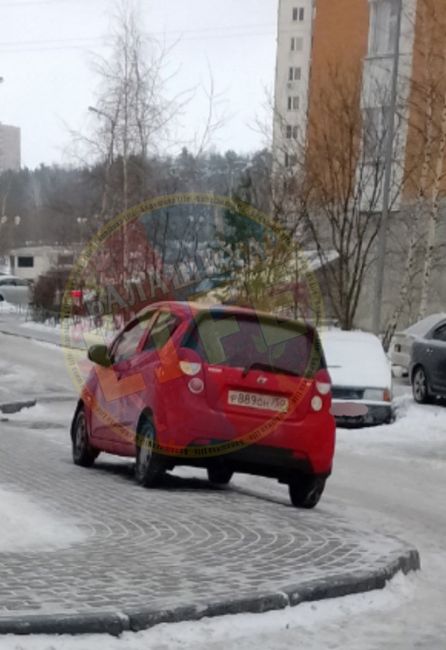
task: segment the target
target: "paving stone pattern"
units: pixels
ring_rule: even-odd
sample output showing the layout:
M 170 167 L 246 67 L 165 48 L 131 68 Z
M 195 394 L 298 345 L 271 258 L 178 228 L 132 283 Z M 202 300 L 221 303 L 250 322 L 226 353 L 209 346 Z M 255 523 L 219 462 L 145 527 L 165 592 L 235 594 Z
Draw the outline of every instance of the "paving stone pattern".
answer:
M 22 426 L 4 426 L 0 439 L 0 483 L 25 494 L 60 520 L 74 522 L 85 535 L 84 541 L 65 549 L 49 549 L 44 552 L 0 553 L 0 632 L 2 620 L 34 614 L 62 615 L 170 609 L 181 606 L 204 607 L 213 603 L 229 603 L 268 594 L 296 593 L 306 585 L 333 585 L 365 579 L 375 572 L 384 575 L 391 566 L 396 571 L 401 558 L 412 558 L 412 566 L 418 560 L 401 541 L 372 532 L 356 531 L 320 510 L 308 512 L 231 489 L 214 489 L 204 480 L 168 476 L 159 489 L 147 490 L 135 485 L 133 478 L 133 464 L 125 459 L 118 463 L 99 458 L 94 468 L 82 469 L 72 464 L 67 430 L 52 431 L 50 437 Z

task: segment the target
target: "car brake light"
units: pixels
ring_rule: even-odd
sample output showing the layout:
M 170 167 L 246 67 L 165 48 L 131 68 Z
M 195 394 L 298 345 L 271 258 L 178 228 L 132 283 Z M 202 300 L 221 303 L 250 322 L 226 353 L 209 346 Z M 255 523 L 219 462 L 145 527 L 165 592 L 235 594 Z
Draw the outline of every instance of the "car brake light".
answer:
M 180 361 L 179 366 L 184 375 L 190 376 L 194 376 L 198 374 L 201 370 L 202 369 L 202 365 L 203 364 L 194 362 L 186 361 Z
M 318 392 L 322 395 L 326 395 L 330 392 L 331 388 L 331 384 L 327 382 L 324 382 L 316 381 L 316 388 Z
M 317 412 L 321 410 L 323 406 L 323 402 L 320 396 L 314 396 L 311 401 L 311 406 L 313 410 Z
M 391 392 L 387 389 L 385 389 L 383 395 L 383 401 L 387 402 L 391 402 L 392 401 L 392 397 Z

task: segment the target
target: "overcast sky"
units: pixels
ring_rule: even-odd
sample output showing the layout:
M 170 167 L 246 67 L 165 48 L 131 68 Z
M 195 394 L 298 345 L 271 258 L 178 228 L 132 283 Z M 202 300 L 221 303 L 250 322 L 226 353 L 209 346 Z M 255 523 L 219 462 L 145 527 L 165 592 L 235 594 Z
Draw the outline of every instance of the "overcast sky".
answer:
M 70 162 L 67 154 L 68 128 L 79 129 L 86 122 L 88 105 L 94 103 L 96 79 L 91 69 L 92 53 L 106 53 L 104 38 L 110 31 L 114 2 L 110 0 L 0 0 L 0 76 L 5 77 L 0 89 L 0 122 L 20 126 L 22 130 L 22 164 L 33 168 L 41 163 Z M 265 89 L 273 90 L 277 11 L 277 0 L 140 0 L 146 29 L 169 43 L 180 40 L 170 55 L 171 69 L 179 69 L 171 83 L 171 93 L 208 84 L 210 65 L 216 88 L 231 118 L 219 132 L 215 143 L 219 149 L 233 148 L 239 151 L 251 151 L 262 145 L 262 138 L 253 127 L 256 115 L 261 115 L 265 100 Z M 208 107 L 204 92 L 198 90 L 181 119 L 181 139 L 189 141 L 202 123 Z

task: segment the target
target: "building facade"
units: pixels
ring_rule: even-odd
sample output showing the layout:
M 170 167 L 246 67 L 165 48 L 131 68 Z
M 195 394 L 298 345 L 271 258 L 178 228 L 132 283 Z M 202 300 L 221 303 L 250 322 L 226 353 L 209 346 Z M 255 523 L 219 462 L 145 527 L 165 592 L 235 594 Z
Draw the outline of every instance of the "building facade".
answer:
M 8 125 L 0 124 L 0 173 L 4 171 L 11 170 L 17 171 L 20 170 L 21 164 L 21 130 L 17 127 Z
M 358 102 L 361 102 L 365 131 L 374 132 L 378 141 L 387 126 L 397 32 L 398 0 L 279 0 L 273 148 L 275 161 L 280 166 L 291 167 L 295 158 L 297 143 L 311 143 L 315 124 L 320 124 L 325 103 L 324 98 L 335 95 L 341 85 L 353 94 L 359 84 Z M 400 32 L 396 130 L 393 157 L 393 185 L 399 188 L 401 199 L 413 196 L 422 172 L 422 152 L 427 126 L 423 121 L 429 108 L 433 111 L 435 124 L 439 125 L 442 111 L 446 110 L 446 81 L 440 81 L 446 67 L 446 3 L 442 0 L 402 0 L 402 22 Z M 332 122 L 325 129 L 336 137 L 338 116 L 333 111 Z M 441 138 L 437 128 L 436 140 Z
M 382 209 L 382 193 L 390 120 L 394 62 L 399 62 L 396 87 L 395 134 L 391 159 L 391 200 L 382 316 L 388 317 L 399 298 L 402 277 L 410 276 L 410 293 L 400 319 L 401 326 L 417 319 L 427 251 L 434 250 L 428 311 L 444 311 L 446 292 L 444 251 L 446 242 L 446 0 L 279 0 L 278 36 L 273 151 L 275 170 L 281 174 L 306 169 L 297 179 L 313 181 L 315 168 L 323 190 L 323 200 L 334 205 L 344 196 L 358 198 L 349 188 L 369 178 L 360 191 L 360 213 L 367 214 L 372 226 Z M 355 324 L 368 329 L 372 326 L 371 311 L 375 292 L 374 265 L 370 265 L 362 291 Z M 414 232 L 416 253 L 409 275 L 405 269 Z M 353 148 L 344 157 L 340 151 L 347 144 Z M 294 78 L 293 67 L 299 67 L 298 82 Z M 349 127 L 356 127 L 355 137 L 349 137 Z M 295 50 L 296 37 L 300 39 L 298 54 Z M 437 224 L 430 216 L 437 211 Z M 295 104 L 293 99 L 295 93 L 301 98 Z M 372 192 L 375 200 L 372 206 L 370 199 Z M 344 119 L 345 111 L 353 114 Z M 370 259 L 377 253 L 372 249 Z

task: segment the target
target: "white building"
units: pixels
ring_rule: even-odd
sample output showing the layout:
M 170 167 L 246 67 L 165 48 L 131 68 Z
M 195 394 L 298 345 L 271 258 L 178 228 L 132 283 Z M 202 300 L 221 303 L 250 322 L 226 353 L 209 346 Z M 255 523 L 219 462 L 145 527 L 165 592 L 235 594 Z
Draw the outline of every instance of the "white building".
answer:
M 69 269 L 74 265 L 75 254 L 72 249 L 60 246 L 31 246 L 15 249 L 10 252 L 10 265 L 9 272 L 23 279 L 34 281 L 41 275 L 46 273 L 51 269 L 55 267 Z
M 4 171 L 11 170 L 17 171 L 20 170 L 21 164 L 21 132 L 20 128 L 14 126 L 6 125 L 0 123 L 0 173 Z
M 275 108 L 273 138 L 273 146 L 276 164 L 289 166 L 292 162 L 294 143 L 304 135 L 306 129 L 310 72 L 311 66 L 313 15 L 313 0 L 279 0 L 278 19 L 277 52 L 275 84 Z

